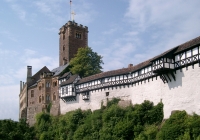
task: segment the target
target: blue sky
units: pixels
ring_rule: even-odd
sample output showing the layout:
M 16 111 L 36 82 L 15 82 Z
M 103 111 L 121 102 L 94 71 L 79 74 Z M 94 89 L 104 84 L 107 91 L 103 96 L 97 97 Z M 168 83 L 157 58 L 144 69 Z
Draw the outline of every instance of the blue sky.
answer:
M 200 14 L 199 10 L 200 0 L 187 1 L 181 0 L 170 0 L 166 1 L 162 0 L 153 0 L 149 1 L 143 0 L 72 0 L 72 10 L 76 12 L 75 21 L 89 28 L 89 39 L 88 44 L 94 51 L 103 56 L 104 66 L 103 64 L 104 71 L 126 67 L 131 63 L 135 65 L 152 57 L 166 50 L 181 44 L 194 38 L 200 36 Z M 22 0 L 0 0 L 0 67 L 0 119 L 10 118 L 14 120 L 18 120 L 19 100 L 19 80 L 25 81 L 27 64 L 33 66 L 33 74 L 46 65 L 50 70 L 58 66 L 58 56 L 59 38 L 58 34 L 59 28 L 63 25 L 70 19 L 69 0 L 36 0 L 32 1 Z

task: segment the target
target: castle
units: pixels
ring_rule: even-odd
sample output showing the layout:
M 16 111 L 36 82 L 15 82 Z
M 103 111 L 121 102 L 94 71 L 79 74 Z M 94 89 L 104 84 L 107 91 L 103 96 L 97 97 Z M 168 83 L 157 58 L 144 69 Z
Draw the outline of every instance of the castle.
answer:
M 80 108 L 84 110 L 89 109 L 94 110 L 100 108 L 102 104 L 106 103 L 108 99 L 117 98 L 121 99 L 120 103 L 128 105 L 131 104 L 141 103 L 145 100 L 149 100 L 156 104 L 159 102 L 163 102 L 164 106 L 164 118 L 168 118 L 173 110 L 185 110 L 190 114 L 194 112 L 200 115 L 200 102 L 199 104 L 200 96 L 199 92 L 200 70 L 200 36 L 180 45 L 173 48 L 165 52 L 146 61 L 136 65 L 129 64 L 127 68 L 126 68 L 104 72 L 80 79 L 79 75 L 73 75 L 69 72 L 65 72 L 69 64 L 69 62 L 77 52 L 78 48 L 88 46 L 88 27 L 70 21 L 60 28 L 59 37 L 60 35 L 59 44 L 59 67 L 52 70 L 50 70 L 45 66 L 34 75 L 32 75 L 32 67 L 27 65 L 27 78 L 25 83 L 21 81 L 20 84 L 20 92 L 19 96 L 20 104 L 19 118 L 26 118 L 29 124 L 31 125 L 35 123 L 35 115 L 40 112 L 47 110 L 49 104 L 51 101 L 52 105 L 50 112 L 53 115 L 65 114 L 66 112 Z

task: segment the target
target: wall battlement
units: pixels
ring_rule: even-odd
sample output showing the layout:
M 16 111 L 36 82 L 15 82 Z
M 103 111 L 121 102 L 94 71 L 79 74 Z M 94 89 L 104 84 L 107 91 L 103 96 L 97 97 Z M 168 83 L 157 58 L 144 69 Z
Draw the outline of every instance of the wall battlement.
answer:
M 68 21 L 66 24 L 61 27 L 58 34 L 60 35 L 61 33 L 65 33 L 66 29 L 69 27 L 73 27 L 77 28 L 81 30 L 84 30 L 88 32 L 88 27 L 86 26 L 81 25 L 83 24 L 79 24 L 77 23 L 72 21 Z

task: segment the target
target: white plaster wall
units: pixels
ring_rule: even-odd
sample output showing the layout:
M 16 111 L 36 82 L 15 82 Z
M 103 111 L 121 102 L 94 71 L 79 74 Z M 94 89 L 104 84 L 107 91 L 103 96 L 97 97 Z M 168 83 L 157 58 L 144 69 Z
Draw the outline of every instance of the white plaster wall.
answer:
M 101 108 L 101 103 L 102 101 L 106 102 L 107 98 L 111 99 L 112 97 L 120 98 L 123 100 L 131 100 L 132 104 L 141 103 L 145 100 L 150 100 L 156 104 L 162 100 L 164 104 L 164 118 L 169 118 L 171 111 L 176 110 L 186 110 L 190 114 L 194 113 L 200 114 L 200 93 L 199 89 L 200 83 L 199 85 L 200 79 L 200 67 L 196 63 L 193 70 L 191 65 L 189 66 L 187 71 L 184 67 L 180 73 L 180 69 L 176 71 L 176 80 L 175 82 L 171 76 L 172 81 L 164 84 L 160 77 L 155 78 L 147 80 L 128 87 L 126 85 L 125 89 L 123 86 L 115 88 L 104 89 L 97 91 L 90 92 L 90 100 L 86 101 L 82 100 L 82 95 L 77 95 L 77 100 L 72 102 L 64 102 L 60 99 L 61 115 L 69 111 L 74 110 L 80 108 L 84 110 L 89 109 L 93 110 Z M 107 92 L 109 92 L 109 96 L 104 95 Z

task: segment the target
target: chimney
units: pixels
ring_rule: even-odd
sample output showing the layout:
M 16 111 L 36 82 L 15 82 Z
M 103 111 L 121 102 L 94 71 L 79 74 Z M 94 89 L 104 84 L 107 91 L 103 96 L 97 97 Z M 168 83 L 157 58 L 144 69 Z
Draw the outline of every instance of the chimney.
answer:
M 129 64 L 128 67 L 129 68 L 133 67 L 133 64 Z
M 32 66 L 27 66 L 27 83 L 30 82 L 32 75 Z
M 20 81 L 20 91 L 21 93 L 23 86 L 22 88 L 23 84 L 22 86 L 22 81 Z

